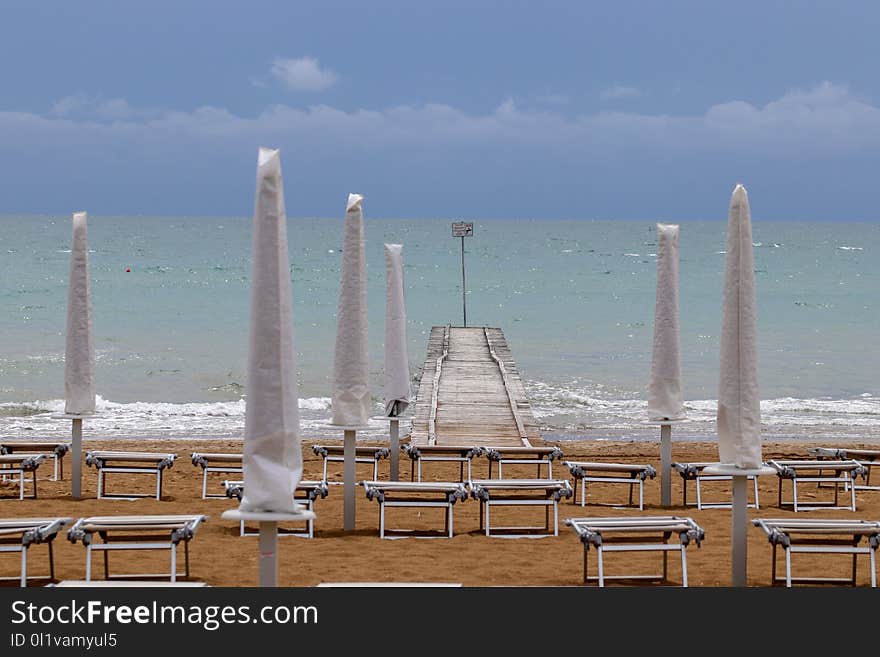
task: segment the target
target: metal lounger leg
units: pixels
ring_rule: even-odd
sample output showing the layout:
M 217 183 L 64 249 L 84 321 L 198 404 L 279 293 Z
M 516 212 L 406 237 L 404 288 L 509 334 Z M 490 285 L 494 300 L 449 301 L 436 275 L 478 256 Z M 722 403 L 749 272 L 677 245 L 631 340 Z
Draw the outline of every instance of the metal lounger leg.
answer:
M 176 566 L 177 568 L 176 559 L 176 546 L 173 542 L 170 548 L 171 556 L 170 561 L 171 567 L 170 580 L 172 583 L 176 582 Z
M 639 510 L 643 510 L 644 502 L 644 497 L 643 493 L 644 481 L 640 479 L 639 482 Z
M 850 488 L 851 500 L 851 510 L 855 512 L 856 510 L 855 487 L 855 480 L 851 475 L 848 479 L 848 483 Z M 34 477 L 35 483 L 36 481 L 36 477 Z
M 558 536 L 558 504 L 555 500 L 553 505 L 554 513 L 554 536 Z
M 448 537 L 451 538 L 453 537 L 453 504 L 449 502 L 447 509 L 447 521 Z
M 786 587 L 790 588 L 792 586 L 791 563 L 791 552 L 789 547 L 785 547 L 786 569 Z
M 682 577 L 682 587 L 688 587 L 687 571 L 686 550 L 685 545 L 680 545 L 679 548 L 681 555 Z
M 24 470 L 23 467 L 20 471 L 20 492 L 19 499 L 22 500 L 24 499 L 24 495 L 25 479 Z
M 490 503 L 487 499 L 484 504 L 485 510 L 485 535 L 488 536 L 490 535 Z
M 755 504 L 755 509 L 759 511 L 759 498 L 758 481 L 758 477 L 753 477 L 754 494 Z
M 797 479 L 792 479 L 793 489 L 793 508 L 795 512 L 798 512 L 798 507 L 797 484 Z M 836 486 L 835 489 L 836 492 Z
M 53 481 L 58 481 L 58 472 L 59 458 L 57 454 L 54 455 L 53 477 Z
M 870 554 L 871 581 L 871 587 L 875 589 L 877 585 L 876 576 L 876 550 L 871 549 L 869 554 Z
M 584 507 L 586 503 L 585 499 L 586 497 L 586 478 L 581 478 L 580 482 L 581 486 L 581 506 Z
M 21 562 L 20 587 L 27 587 L 27 546 L 22 546 L 21 551 Z
M 97 495 L 97 499 L 102 499 L 103 491 L 103 480 L 104 474 L 103 469 L 99 464 L 98 469 L 98 478 Z
M 418 459 L 417 468 L 417 481 L 421 483 L 421 458 Z
M 91 544 L 86 546 L 86 573 L 85 575 L 86 581 L 91 581 L 92 557 L 92 551 Z
M 700 477 L 698 474 L 695 479 L 696 494 L 697 506 L 698 510 L 702 510 L 701 492 L 701 488 Z
M 601 545 L 597 546 L 598 560 L 598 586 L 603 589 L 604 586 L 604 568 L 603 549 Z
M 378 480 L 378 461 L 374 456 L 373 465 L 373 481 Z
M 207 495 L 207 479 L 208 471 L 206 467 L 203 471 L 203 476 L 202 495 L 202 499 L 206 499 Z
M 159 500 L 161 499 L 162 473 L 161 469 L 157 469 L 156 495 L 154 499 Z
M 384 501 L 380 501 L 380 538 L 385 538 L 385 510 Z

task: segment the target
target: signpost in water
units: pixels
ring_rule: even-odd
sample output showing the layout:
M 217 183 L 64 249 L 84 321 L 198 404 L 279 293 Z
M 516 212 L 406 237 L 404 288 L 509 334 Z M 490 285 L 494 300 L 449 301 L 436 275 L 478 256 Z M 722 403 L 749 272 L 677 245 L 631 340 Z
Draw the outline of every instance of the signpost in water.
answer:
M 473 236 L 473 222 L 459 222 L 452 222 L 452 237 L 461 237 L 461 257 L 462 279 L 463 324 L 463 327 L 467 327 L 466 300 L 466 282 L 464 252 L 464 238 Z

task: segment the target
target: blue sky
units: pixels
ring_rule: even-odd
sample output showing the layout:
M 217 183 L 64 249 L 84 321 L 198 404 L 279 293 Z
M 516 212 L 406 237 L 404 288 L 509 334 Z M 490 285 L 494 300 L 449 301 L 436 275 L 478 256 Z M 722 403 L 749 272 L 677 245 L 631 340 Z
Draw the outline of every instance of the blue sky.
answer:
M 0 213 L 64 213 L 83 208 L 94 214 L 250 215 L 258 146 L 281 147 L 289 216 L 342 216 L 348 192 L 364 193 L 367 217 L 523 217 L 664 220 L 724 219 L 734 183 L 748 186 L 754 217 L 770 220 L 878 220 L 875 192 L 880 166 L 880 4 L 873 2 L 478 2 L 108 2 L 4 1 L 0 10 Z

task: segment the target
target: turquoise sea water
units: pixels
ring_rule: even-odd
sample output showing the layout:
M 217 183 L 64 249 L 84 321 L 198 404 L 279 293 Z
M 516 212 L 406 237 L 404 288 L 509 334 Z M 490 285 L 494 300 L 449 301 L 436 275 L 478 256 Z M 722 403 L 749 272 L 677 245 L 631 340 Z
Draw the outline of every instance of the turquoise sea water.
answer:
M 250 218 L 89 217 L 89 244 L 101 419 L 92 421 L 91 434 L 113 436 L 240 436 L 243 430 L 250 268 Z M 544 433 L 556 437 L 654 437 L 657 428 L 642 425 L 650 362 L 656 271 L 653 222 L 520 220 L 475 220 L 475 237 L 467 239 L 468 324 L 500 326 L 507 336 Z M 758 295 L 762 413 L 766 436 L 869 441 L 880 435 L 880 358 L 877 347 L 880 330 L 880 224 L 753 222 Z M 16 436 L 65 435 L 70 427 L 48 417 L 62 406 L 65 312 L 70 230 L 69 217 L 1 216 L 0 231 L 0 434 Z M 384 311 L 383 242 L 400 242 L 404 248 L 411 369 L 417 380 L 431 326 L 461 322 L 460 253 L 448 220 L 387 220 L 371 218 L 366 211 L 371 367 L 377 410 L 382 398 Z M 305 436 L 336 436 L 327 428 L 343 218 L 288 220 L 303 430 Z M 680 241 L 681 318 L 684 390 L 691 422 L 675 430 L 678 437 L 713 435 L 726 222 L 682 222 Z

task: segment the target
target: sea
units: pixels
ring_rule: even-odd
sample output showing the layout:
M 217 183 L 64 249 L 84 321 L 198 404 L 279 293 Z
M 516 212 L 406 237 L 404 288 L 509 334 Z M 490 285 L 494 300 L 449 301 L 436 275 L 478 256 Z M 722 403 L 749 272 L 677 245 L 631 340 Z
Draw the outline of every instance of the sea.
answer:
M 247 388 L 246 372 L 251 264 L 251 217 L 89 216 L 88 228 L 99 415 L 84 424 L 85 438 L 237 438 L 243 435 Z M 651 221 L 509 219 L 473 220 L 474 234 L 464 240 L 467 324 L 502 327 L 522 376 L 542 434 L 548 439 L 657 440 L 659 428 L 645 423 L 656 284 L 656 224 Z M 831 443 L 880 442 L 880 223 L 752 221 L 757 288 L 761 408 L 764 440 L 813 440 Z M 66 304 L 71 232 L 70 216 L 4 215 L 0 225 L 0 436 L 13 438 L 68 437 L 70 424 L 51 417 L 63 409 Z M 463 325 L 461 239 L 453 237 L 449 219 L 366 219 L 370 374 L 375 411 L 382 406 L 385 279 L 383 243 L 403 243 L 410 369 L 415 395 L 432 325 Z M 302 437 L 331 440 L 342 436 L 329 425 L 336 314 L 341 260 L 343 218 L 288 218 Z M 682 374 L 688 421 L 675 427 L 676 440 L 712 440 L 715 432 L 726 221 L 680 221 L 680 287 Z M 387 423 L 375 419 L 360 438 L 380 438 L 387 433 Z

